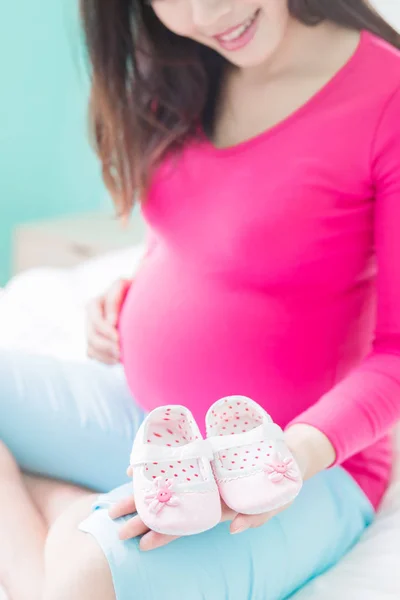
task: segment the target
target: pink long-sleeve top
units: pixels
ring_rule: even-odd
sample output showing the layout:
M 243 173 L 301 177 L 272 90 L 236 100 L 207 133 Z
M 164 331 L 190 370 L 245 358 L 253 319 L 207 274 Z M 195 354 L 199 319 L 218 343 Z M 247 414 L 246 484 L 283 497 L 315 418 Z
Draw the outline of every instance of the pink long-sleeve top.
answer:
M 257 137 L 226 149 L 217 149 L 206 139 L 191 142 L 180 155 L 168 158 L 154 175 L 144 213 L 156 241 L 135 280 L 122 311 L 120 323 L 124 366 L 133 395 L 147 411 L 163 404 L 184 404 L 190 408 L 201 425 L 209 405 L 221 396 L 243 393 L 259 402 L 283 428 L 293 421 L 312 425 L 326 434 L 336 448 L 337 460 L 352 475 L 376 507 L 389 482 L 392 461 L 389 433 L 400 417 L 400 52 L 365 31 L 355 54 L 327 85 L 290 117 Z

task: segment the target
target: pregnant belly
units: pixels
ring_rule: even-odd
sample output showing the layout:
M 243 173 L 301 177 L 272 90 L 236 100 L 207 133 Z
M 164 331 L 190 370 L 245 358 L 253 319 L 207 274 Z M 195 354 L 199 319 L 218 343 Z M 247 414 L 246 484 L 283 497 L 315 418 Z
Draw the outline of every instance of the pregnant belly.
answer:
M 321 329 L 314 321 L 312 333 L 304 317 L 297 319 L 284 303 L 258 290 L 236 289 L 206 276 L 185 272 L 175 264 L 159 264 L 158 260 L 150 260 L 135 281 L 125 302 L 120 321 L 120 327 L 123 361 L 129 385 L 136 401 L 146 410 L 167 404 L 182 404 L 191 409 L 200 424 L 208 407 L 218 398 L 232 394 L 248 395 L 264 406 L 277 421 L 284 425 L 318 397 L 330 379 L 326 353 L 316 352 L 311 337 L 320 336 Z

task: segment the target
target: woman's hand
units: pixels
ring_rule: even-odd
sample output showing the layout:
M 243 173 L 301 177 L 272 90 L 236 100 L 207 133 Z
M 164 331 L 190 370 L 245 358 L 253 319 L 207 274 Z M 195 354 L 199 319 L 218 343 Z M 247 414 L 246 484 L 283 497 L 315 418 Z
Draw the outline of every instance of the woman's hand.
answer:
M 286 430 L 285 435 L 285 441 L 293 454 L 305 481 L 333 464 L 335 460 L 335 450 L 328 438 L 320 431 L 308 425 L 296 424 Z M 151 531 L 143 522 L 139 516 L 135 516 L 123 525 L 119 533 L 121 541 L 139 536 L 143 536 L 140 542 L 140 549 L 144 551 L 151 550 L 165 545 L 178 538 Z M 238 514 L 230 509 L 222 501 L 222 521 L 231 521 L 230 530 L 231 534 L 241 533 L 247 529 L 259 527 L 284 510 L 290 505 L 287 505 L 271 512 L 258 515 L 248 515 Z M 130 496 L 113 506 L 109 512 L 110 517 L 114 519 L 136 512 L 134 497 Z M 132 468 L 128 467 L 128 476 L 132 476 Z
M 136 515 L 123 525 L 118 533 L 121 540 L 125 540 L 139 536 L 143 536 L 140 541 L 140 550 L 145 551 L 152 550 L 166 545 L 172 541 L 178 539 L 178 536 L 170 536 L 158 533 L 151 530 L 145 525 L 138 515 Z M 289 504 L 277 510 L 271 512 L 258 515 L 249 515 L 237 514 L 231 509 L 221 500 L 222 508 L 222 515 L 221 522 L 228 521 L 232 521 L 230 528 L 231 534 L 238 534 L 250 528 L 255 528 L 263 525 L 273 517 L 287 508 Z M 134 513 L 136 509 L 133 495 L 111 506 L 109 512 L 109 516 L 114 519 Z M 128 476 L 132 476 L 132 470 L 130 466 L 128 469 Z
M 336 450 L 326 435 L 321 431 L 310 425 L 298 423 L 293 425 L 286 429 L 285 434 L 285 443 L 294 455 L 303 477 L 303 480 L 307 480 L 322 471 L 330 467 L 335 463 L 336 457 Z
M 119 315 L 128 291 L 132 282 L 131 280 L 120 279 L 115 282 L 104 294 L 91 301 L 87 309 L 87 336 L 88 344 L 87 353 L 89 357 L 109 365 L 114 365 L 120 362 L 120 350 L 118 330 L 117 328 Z

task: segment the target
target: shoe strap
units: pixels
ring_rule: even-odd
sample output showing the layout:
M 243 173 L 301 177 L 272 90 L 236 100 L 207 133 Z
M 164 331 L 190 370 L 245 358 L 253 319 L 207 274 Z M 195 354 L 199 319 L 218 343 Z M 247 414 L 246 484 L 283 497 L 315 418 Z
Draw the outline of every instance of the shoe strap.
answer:
M 150 444 L 135 443 L 132 450 L 130 461 L 131 466 L 135 466 L 149 462 L 166 462 L 191 459 L 196 459 L 205 458 L 209 460 L 213 460 L 213 450 L 208 440 L 198 440 L 182 446 L 169 447 Z
M 227 435 L 213 436 L 207 438 L 213 450 L 214 454 L 222 450 L 227 450 L 232 448 L 246 446 L 255 443 L 267 440 L 273 441 L 283 439 L 283 431 L 276 423 L 266 422 L 261 425 L 245 433 Z

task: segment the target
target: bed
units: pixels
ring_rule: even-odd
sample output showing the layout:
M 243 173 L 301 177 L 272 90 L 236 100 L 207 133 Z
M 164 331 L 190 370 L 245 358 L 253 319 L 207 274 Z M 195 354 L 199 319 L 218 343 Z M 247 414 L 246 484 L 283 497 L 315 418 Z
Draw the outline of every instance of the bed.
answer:
M 0 291 L 0 346 L 20 348 L 39 353 L 50 353 L 61 358 L 72 358 L 85 362 L 85 306 L 88 300 L 100 292 L 118 276 L 131 276 L 143 253 L 142 247 L 133 247 L 88 262 L 70 270 L 39 269 L 24 273 L 13 279 L 7 287 Z M 400 593 L 400 460 L 391 486 L 375 523 L 366 533 L 357 547 L 334 569 L 310 583 L 305 589 L 295 595 L 295 600 L 354 600 L 399 600 Z M 0 588 L 0 600 L 3 595 Z M 400 442 L 398 448 L 400 458 Z

